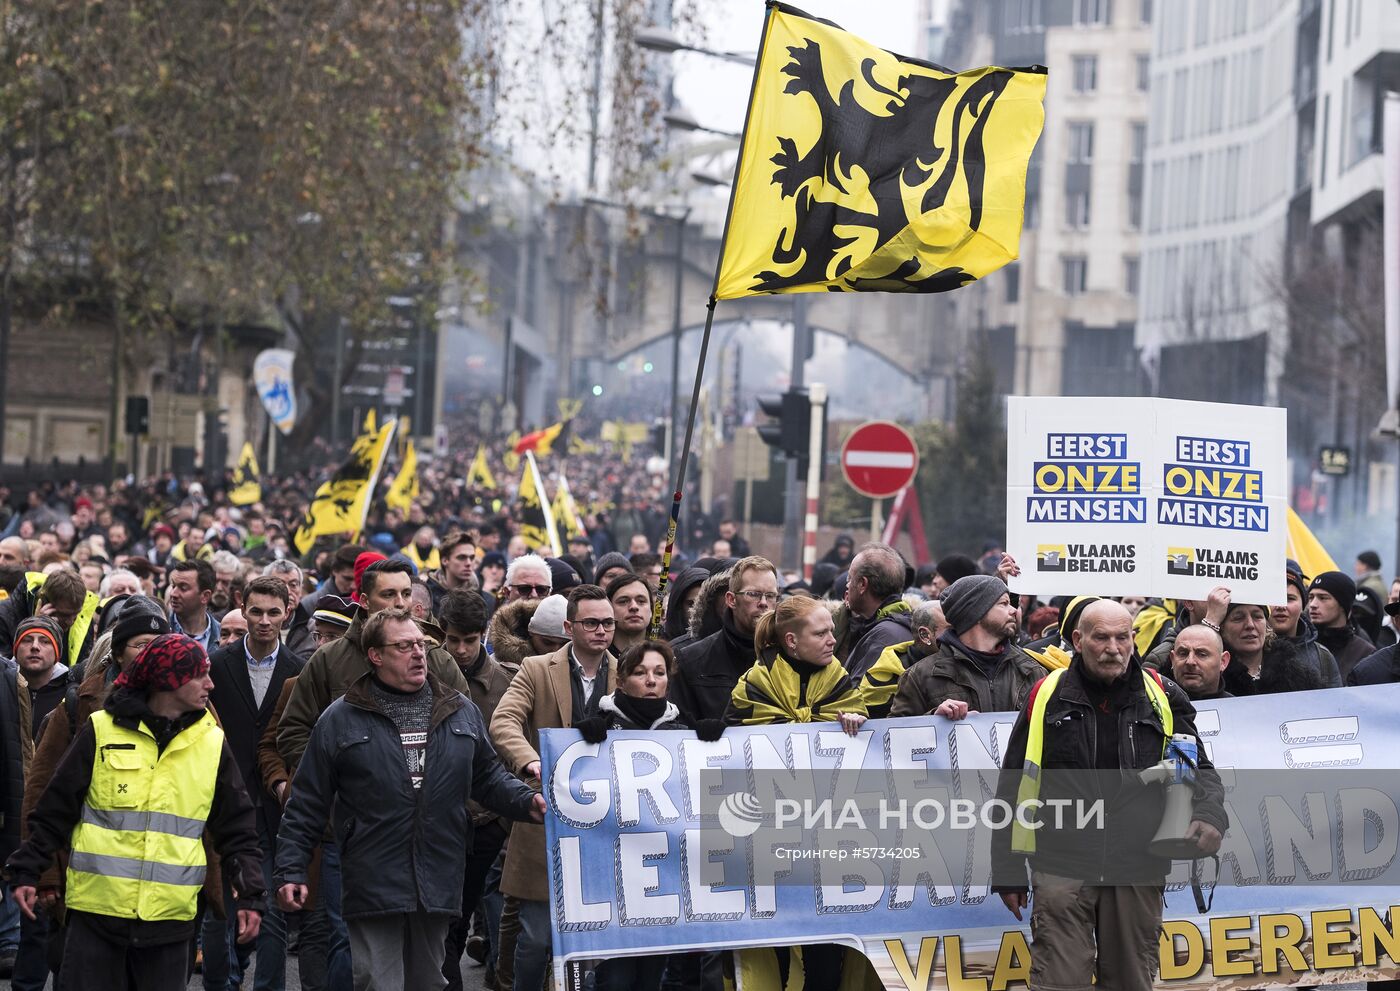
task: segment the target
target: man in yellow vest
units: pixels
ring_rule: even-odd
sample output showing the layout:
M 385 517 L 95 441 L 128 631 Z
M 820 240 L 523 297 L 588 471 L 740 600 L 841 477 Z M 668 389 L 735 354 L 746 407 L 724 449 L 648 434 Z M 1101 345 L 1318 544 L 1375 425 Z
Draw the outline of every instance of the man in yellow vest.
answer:
M 1135 653 L 1132 616 L 1120 603 L 1102 599 L 1086 606 L 1072 635 L 1074 654 L 1068 668 L 1057 669 L 1037 684 L 1021 713 L 1008 742 L 997 797 L 1018 811 L 1012 827 L 994 832 L 992 848 L 993 888 L 1019 921 L 1034 890 L 1031 928 L 1034 935 L 1030 981 L 1031 990 L 1099 987 L 1116 991 L 1151 991 L 1156 968 L 1164 879 L 1172 863 L 1147 849 L 1161 823 L 1166 799 L 1161 784 L 1144 784 L 1137 773 L 1161 762 L 1174 735 L 1195 743 L 1196 761 L 1192 817 L 1185 834 L 1202 857 L 1216 853 L 1227 825 L 1222 784 L 1196 734 L 1193 706 L 1180 686 L 1143 667 Z M 1099 806 L 1097 817 L 1082 818 Z
M 15 636 L 20 622 L 34 616 L 47 616 L 58 622 L 66 636 L 66 653 L 59 660 L 71 668 L 87 657 L 95 638 L 93 621 L 99 605 L 99 597 L 86 589 L 81 577 L 75 569 L 65 567 L 48 574 L 30 571 L 21 582 L 11 589 L 9 597 L 0 603 L 0 656 L 13 656 Z
M 200 891 L 206 874 L 205 833 L 236 893 L 239 942 L 251 941 L 258 935 L 264 887 L 254 812 L 221 729 L 206 706 L 212 685 L 208 659 L 198 643 L 179 633 L 154 638 L 118 677 L 104 707 L 80 729 L 28 820 L 29 838 L 10 858 L 8 868 L 16 902 L 33 919 L 37 879 L 60 848 L 71 848 L 66 879 L 67 930 L 59 987 L 175 991 L 186 987 Z

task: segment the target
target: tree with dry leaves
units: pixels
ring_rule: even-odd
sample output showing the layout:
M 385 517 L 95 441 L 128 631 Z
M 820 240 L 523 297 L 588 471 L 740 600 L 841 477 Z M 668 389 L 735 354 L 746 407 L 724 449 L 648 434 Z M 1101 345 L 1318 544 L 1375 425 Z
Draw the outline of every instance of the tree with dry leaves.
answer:
M 30 0 L 21 6 L 0 0 L 6 26 L 0 82 L 0 149 L 6 153 L 5 228 L 15 232 L 0 260 L 8 271 L 22 242 L 23 280 L 36 286 L 64 280 L 66 305 L 101 302 L 126 338 L 167 334 L 194 325 L 216 329 L 235 323 L 285 324 L 295 335 L 308 403 L 293 445 L 321 429 L 334 384 L 314 370 L 327 365 L 338 325 L 354 343 L 388 325 L 388 296 L 428 290 L 453 256 L 442 235 L 455 184 L 476 160 L 493 69 L 487 45 L 464 54 L 463 38 L 490 31 L 494 18 L 487 0 L 375 5 L 309 0 L 291 5 L 261 0 Z

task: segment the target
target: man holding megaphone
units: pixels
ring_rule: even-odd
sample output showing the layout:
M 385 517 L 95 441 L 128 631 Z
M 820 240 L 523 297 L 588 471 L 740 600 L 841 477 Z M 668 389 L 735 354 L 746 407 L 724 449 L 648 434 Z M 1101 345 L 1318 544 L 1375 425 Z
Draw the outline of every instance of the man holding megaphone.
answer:
M 1200 744 L 1194 724 L 1195 710 L 1180 686 L 1144 667 L 1135 655 L 1131 614 L 1117 602 L 1102 599 L 1086 606 L 1072 635 L 1072 664 L 1042 679 L 1021 712 L 1008 744 L 997 796 L 1019 812 L 1011 828 L 998 831 L 993 838 L 993 887 L 1018 920 L 1031 903 L 1033 947 L 1030 983 L 1032 990 L 1099 987 L 1117 991 L 1150 991 L 1156 967 L 1164 881 L 1173 857 L 1206 857 L 1218 851 L 1227 823 L 1221 782 Z

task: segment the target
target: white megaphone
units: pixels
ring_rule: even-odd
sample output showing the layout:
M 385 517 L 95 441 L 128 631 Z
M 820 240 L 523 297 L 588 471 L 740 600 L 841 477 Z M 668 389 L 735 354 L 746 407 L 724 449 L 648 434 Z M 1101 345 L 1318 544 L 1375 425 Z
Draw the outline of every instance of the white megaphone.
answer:
M 1141 772 L 1140 779 L 1144 784 L 1159 783 L 1165 785 L 1165 805 L 1161 824 L 1149 844 L 1149 851 L 1155 856 L 1173 860 L 1194 860 L 1205 856 L 1194 839 L 1188 838 L 1194 807 L 1194 792 L 1192 784 L 1195 777 L 1197 762 L 1196 740 L 1193 736 L 1179 734 L 1173 736 L 1167 748 L 1166 756 L 1161 762 Z

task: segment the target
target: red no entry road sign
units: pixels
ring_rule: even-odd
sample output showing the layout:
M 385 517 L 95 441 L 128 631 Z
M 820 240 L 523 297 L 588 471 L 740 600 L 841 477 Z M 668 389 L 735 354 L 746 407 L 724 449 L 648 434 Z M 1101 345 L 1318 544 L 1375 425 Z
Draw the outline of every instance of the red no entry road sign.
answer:
M 914 479 L 918 466 L 918 452 L 911 434 L 896 424 L 888 421 L 872 421 L 861 426 L 849 435 L 842 448 L 841 461 L 846 480 L 856 491 L 870 498 L 881 499 L 895 495 Z

